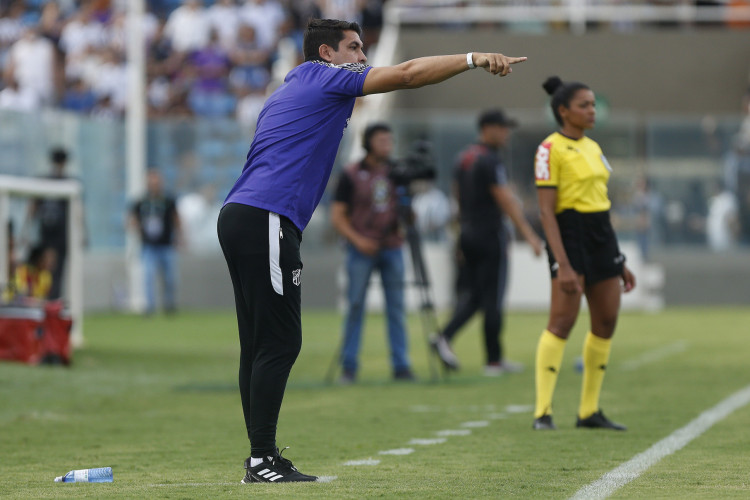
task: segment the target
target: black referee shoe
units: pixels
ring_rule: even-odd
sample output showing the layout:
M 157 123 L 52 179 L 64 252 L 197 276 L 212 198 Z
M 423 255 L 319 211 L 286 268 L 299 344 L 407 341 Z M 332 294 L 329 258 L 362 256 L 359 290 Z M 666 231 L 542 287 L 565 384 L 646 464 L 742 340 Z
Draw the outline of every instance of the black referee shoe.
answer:
M 613 422 L 606 417 L 601 410 L 600 410 L 585 419 L 577 418 L 576 427 L 581 428 L 598 428 L 622 431 L 627 429 L 625 425 Z
M 246 473 L 241 483 L 245 484 L 249 483 L 266 482 L 313 482 L 317 480 L 317 477 L 300 473 L 290 460 L 282 457 L 281 453 L 289 447 L 280 451 L 277 449 L 273 456 L 264 457 L 262 462 L 254 467 L 250 466 L 251 461 L 250 457 L 245 460 L 245 465 Z
M 535 419 L 533 425 L 533 430 L 556 430 L 556 426 L 553 422 L 551 415 L 547 414 Z

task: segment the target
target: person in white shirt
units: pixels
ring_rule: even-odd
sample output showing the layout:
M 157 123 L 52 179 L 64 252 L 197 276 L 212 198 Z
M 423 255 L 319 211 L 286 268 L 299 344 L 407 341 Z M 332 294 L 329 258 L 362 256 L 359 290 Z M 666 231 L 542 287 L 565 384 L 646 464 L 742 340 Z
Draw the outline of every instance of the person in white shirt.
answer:
M 25 89 L 20 87 L 15 80 L 11 78 L 6 87 L 0 93 L 0 109 L 22 112 L 31 112 L 37 110 L 40 106 L 40 101 L 36 92 L 27 88 Z
M 16 80 L 21 89 L 34 91 L 42 103 L 52 102 L 54 90 L 54 47 L 50 41 L 40 36 L 35 27 L 28 27 L 21 39 L 14 43 L 10 50 L 6 68 L 6 78 L 10 75 Z
M 238 7 L 234 0 L 217 0 L 208 10 L 208 17 L 211 28 L 218 33 L 219 39 L 222 45 L 225 49 L 230 50 L 236 42 L 239 26 Z
M 255 28 L 259 44 L 264 48 L 272 48 L 276 43 L 280 35 L 281 29 L 287 18 L 286 14 L 280 4 L 275 0 L 246 0 L 244 5 L 240 9 L 240 13 L 241 21 L 251 25 Z
M 171 43 L 173 50 L 180 52 L 188 52 L 205 47 L 209 43 L 210 27 L 209 19 L 204 8 L 198 0 L 184 0 L 183 5 L 174 10 L 169 16 L 165 25 L 164 34 Z

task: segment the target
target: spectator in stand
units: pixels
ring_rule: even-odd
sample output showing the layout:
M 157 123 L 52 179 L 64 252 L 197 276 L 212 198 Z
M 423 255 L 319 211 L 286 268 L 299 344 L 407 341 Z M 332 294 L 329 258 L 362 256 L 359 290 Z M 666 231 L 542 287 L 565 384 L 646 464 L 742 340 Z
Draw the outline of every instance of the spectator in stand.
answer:
M 20 39 L 23 34 L 25 28 L 23 20 L 23 15 L 25 11 L 24 1 L 15 1 L 6 9 L 4 9 L 2 17 L 0 17 L 0 66 L 4 66 L 7 53 L 12 45 Z
M 210 37 L 210 23 L 207 15 L 199 0 L 184 0 L 183 5 L 174 10 L 168 17 L 164 30 L 165 37 L 170 41 L 172 50 L 180 52 L 188 52 L 200 49 L 204 47 L 209 43 Z
M 251 130 L 255 129 L 256 123 L 259 115 L 265 103 L 267 96 L 265 89 L 258 87 L 243 87 L 238 90 L 238 100 L 236 108 L 236 119 L 242 126 Z
M 51 1 L 46 3 L 45 3 L 41 10 L 38 26 L 40 35 L 48 39 L 56 46 L 58 46 L 60 41 L 63 28 L 65 24 L 60 7 L 57 2 Z
M 75 59 L 90 48 L 100 48 L 106 45 L 107 39 L 107 32 L 104 26 L 100 22 L 96 20 L 93 5 L 89 3 L 82 6 L 76 13 L 71 21 L 66 24 L 62 30 L 59 44 L 61 49 L 65 53 L 66 65 L 70 59 Z
M 54 45 L 48 40 L 41 37 L 35 27 L 31 26 L 26 28 L 22 37 L 11 47 L 6 67 L 6 79 L 13 77 L 17 81 L 20 88 L 25 91 L 30 90 L 34 91 L 43 104 L 51 103 L 54 96 Z
M 232 112 L 235 104 L 233 98 L 228 92 L 228 77 L 230 65 L 228 52 L 221 45 L 216 31 L 212 31 L 208 46 L 191 53 L 188 59 L 190 70 L 194 77 L 190 93 L 189 100 L 191 107 L 196 114 L 202 116 L 226 116 Z
M 239 25 L 238 10 L 235 0 L 217 0 L 207 11 L 210 27 L 218 33 L 219 39 L 222 45 L 225 49 L 230 50 L 236 42 Z
M 261 47 L 271 50 L 279 40 L 282 29 L 287 20 L 286 13 L 280 4 L 275 0 L 245 0 L 245 4 L 240 9 L 240 13 L 241 21 L 254 27 L 255 28 L 258 41 Z
M 127 103 L 127 69 L 122 57 L 115 49 L 106 49 L 101 52 L 101 62 L 97 68 L 97 75 L 91 78 L 92 88 L 99 98 L 106 96 L 110 98 L 112 107 L 119 113 L 124 113 Z
M 81 78 L 71 78 L 68 82 L 61 104 L 63 109 L 84 114 L 89 114 L 97 103 L 96 96 L 89 86 Z
M 361 23 L 361 8 L 362 0 L 319 0 L 319 2 L 324 18 L 333 19 L 344 19 L 356 22 Z
M 36 92 L 27 88 L 21 88 L 12 76 L 7 81 L 7 85 L 0 93 L 0 109 L 22 112 L 32 112 L 40 108 L 40 100 Z
M 242 23 L 239 28 L 238 39 L 229 53 L 230 61 L 234 66 L 230 74 L 230 84 L 235 88 L 251 87 L 255 88 L 264 87 L 268 84 L 270 77 L 268 69 L 270 65 L 270 54 L 268 50 L 261 47 L 257 40 L 255 29 L 251 25 Z

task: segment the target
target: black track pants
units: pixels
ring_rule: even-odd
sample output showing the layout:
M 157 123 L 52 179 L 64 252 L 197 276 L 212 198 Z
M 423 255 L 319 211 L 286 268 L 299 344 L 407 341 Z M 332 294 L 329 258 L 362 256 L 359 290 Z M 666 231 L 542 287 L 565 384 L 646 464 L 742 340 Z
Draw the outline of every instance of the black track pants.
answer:
M 271 455 L 276 450 L 276 432 L 279 413 L 289 373 L 301 349 L 301 289 L 300 284 L 302 264 L 300 257 L 301 232 L 285 217 L 261 209 L 231 202 L 223 208 L 218 218 L 218 233 L 233 285 L 241 348 L 239 378 L 239 384 L 245 421 L 253 458 Z
M 503 304 L 507 278 L 507 244 L 504 233 L 462 231 L 460 242 L 465 261 L 464 266 L 466 290 L 459 294 L 458 302 L 451 319 L 442 333 L 450 342 L 462 327 L 467 323 L 476 312 L 482 311 L 484 318 L 483 329 L 487 364 L 503 360 L 503 349 L 500 336 L 503 326 Z

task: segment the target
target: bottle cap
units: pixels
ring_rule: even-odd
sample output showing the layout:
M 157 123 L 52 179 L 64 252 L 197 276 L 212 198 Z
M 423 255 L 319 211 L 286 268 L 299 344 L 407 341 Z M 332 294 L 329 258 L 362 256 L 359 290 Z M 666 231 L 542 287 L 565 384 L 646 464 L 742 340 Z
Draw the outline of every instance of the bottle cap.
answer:
M 63 481 L 63 477 L 61 476 L 57 476 L 59 477 L 56 477 L 54 481 L 57 482 L 61 482 Z

